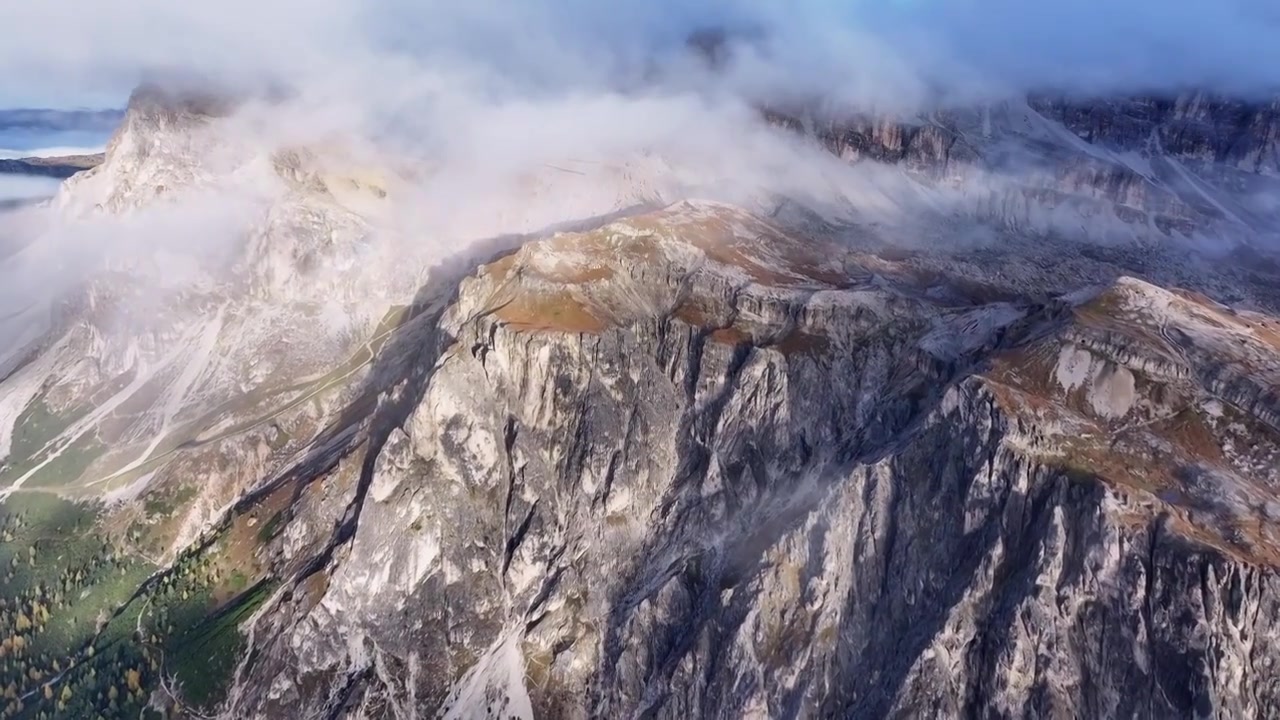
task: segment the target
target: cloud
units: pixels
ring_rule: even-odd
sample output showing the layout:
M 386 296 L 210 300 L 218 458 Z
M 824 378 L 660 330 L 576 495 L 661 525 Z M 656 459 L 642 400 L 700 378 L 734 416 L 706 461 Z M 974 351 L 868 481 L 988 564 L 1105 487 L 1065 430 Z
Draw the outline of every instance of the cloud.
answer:
M 1084 93 L 1161 91 L 1202 84 L 1261 95 L 1280 86 L 1280 44 L 1271 42 L 1280 20 L 1263 0 L 1059 0 L 1055 3 L 981 0 L 638 0 L 225 0 L 215 3 L 176 3 L 169 0 L 47 0 L 37 3 L 0 3 L 0 105 L 115 106 L 140 80 L 158 73 L 188 74 L 235 85 L 279 84 L 293 92 L 288 103 L 251 102 L 216 126 L 227 147 L 226 172 L 284 146 L 346 147 L 356 164 L 408 167 L 414 177 L 385 226 L 379 252 L 390 266 L 419 267 L 479 237 L 534 230 L 647 202 L 668 202 L 697 195 L 752 205 L 778 194 L 899 219 L 912 217 L 910 202 L 932 203 L 941 214 L 973 200 L 923 192 L 899 177 L 852 169 L 822 151 L 759 122 L 755 104 L 822 101 L 838 107 L 906 112 L 940 103 L 973 103 L 1055 88 Z M 185 200 L 179 194 L 160 220 L 60 227 L 44 241 L 52 273 L 88 274 L 105 263 L 97 249 L 110 246 L 113 256 L 151 257 L 153 246 L 180 253 L 171 228 L 198 224 L 211 230 L 184 238 L 192 256 L 230 246 L 262 218 L 250 212 L 235 222 L 206 223 L 208 217 L 233 216 L 208 196 Z M 726 38 L 720 65 L 713 69 L 688 45 L 691 35 Z M 187 162 L 209 173 L 210 158 L 182 158 L 183 143 L 174 143 L 151 162 Z M 73 270 L 51 260 L 61 253 L 79 256 Z M 194 221 L 180 221 L 185 201 Z M 23 272 L 39 278 L 34 259 Z M 167 280 L 189 274 L 160 272 Z
M 15 200 L 24 200 L 50 197 L 55 193 L 59 184 L 58 180 L 51 178 L 35 177 L 19 175 L 0 174 L 0 202 Z
M 808 94 L 862 106 L 908 107 L 943 97 L 959 101 L 1059 87 L 1084 92 L 1163 90 L 1205 84 L 1241 92 L 1271 92 L 1280 87 L 1280 13 L 1269 0 L 1059 0 L 1050 3 L 1003 0 L 657 0 L 600 3 L 590 0 L 227 0 L 216 3 L 174 3 L 163 0 L 47 1 L 0 4 L 0 70 L 6 92 L 0 104 L 92 105 L 119 99 L 149 70 L 181 68 L 237 80 L 270 78 L 302 83 L 337 75 L 396 73 L 398 68 L 453 75 L 491 93 L 550 93 L 630 86 L 664 69 L 671 84 L 687 80 L 682 53 L 684 39 L 699 29 L 720 28 L 753 39 L 727 73 L 731 87 L 753 95 Z
M 436 208 L 435 218 L 415 218 L 445 232 L 520 231 L 624 203 L 611 188 L 594 188 L 581 203 L 559 208 L 544 196 L 539 208 L 501 213 L 507 224 L 484 222 L 494 206 L 524 202 L 518 189 L 568 160 L 584 167 L 632 167 L 633 198 L 675 199 L 696 194 L 741 202 L 775 193 L 818 197 L 840 171 L 821 153 L 763 127 L 751 111 L 757 103 L 822 102 L 845 108 L 908 112 L 940 102 L 971 103 L 1055 88 L 1096 93 L 1155 91 L 1205 83 L 1260 94 L 1280 85 L 1280 44 L 1268 42 L 1280 19 L 1265 0 L 1060 0 L 1054 3 L 976 0 L 657 0 L 605 3 L 592 0 L 228 0 L 216 3 L 174 3 L 167 0 L 48 0 L 38 3 L 0 3 L 0 72 L 11 104 L 92 105 L 104 95 L 114 104 L 141 80 L 158 72 L 190 74 L 233 84 L 279 83 L 295 93 L 288 104 L 250 103 L 224 131 L 254 137 L 260 148 L 366 142 L 379 163 L 392 158 L 419 171 L 416 208 Z M 698 32 L 725 37 L 724 60 L 714 71 L 688 45 Z M 439 220 L 464 207 L 475 222 L 448 221 Z

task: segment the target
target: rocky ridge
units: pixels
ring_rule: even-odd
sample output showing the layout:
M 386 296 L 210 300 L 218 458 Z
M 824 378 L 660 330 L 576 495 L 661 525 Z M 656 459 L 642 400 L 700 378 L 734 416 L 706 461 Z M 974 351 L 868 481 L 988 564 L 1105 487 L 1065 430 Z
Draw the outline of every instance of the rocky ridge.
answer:
M 351 542 L 333 559 L 336 569 L 263 611 L 228 715 L 272 716 L 293 707 L 407 715 L 415 707 L 437 707 L 445 717 L 564 716 L 864 716 L 971 713 L 1139 715 L 1266 715 L 1274 706 L 1266 628 L 1275 612 L 1273 503 L 1280 447 L 1274 379 L 1280 368 L 1276 321 L 1129 279 L 1087 294 L 1041 304 L 958 295 L 944 302 L 915 273 L 892 262 L 821 246 L 733 208 L 693 204 L 526 246 L 466 279 L 433 333 L 436 358 L 407 417 L 363 464 L 369 485 Z

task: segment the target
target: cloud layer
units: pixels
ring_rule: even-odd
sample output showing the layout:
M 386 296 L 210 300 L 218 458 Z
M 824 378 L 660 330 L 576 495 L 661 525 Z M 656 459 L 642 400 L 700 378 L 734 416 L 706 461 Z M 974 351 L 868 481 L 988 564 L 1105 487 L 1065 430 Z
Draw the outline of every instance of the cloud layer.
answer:
M 1205 86 L 1264 96 L 1280 86 L 1280 15 L 1266 0 L 824 0 L 524 0 L 223 0 L 217 3 L 176 3 L 169 0 L 46 0 L 38 3 L 0 2 L 0 105 L 117 106 L 139 81 L 155 73 L 188 73 L 230 84 L 279 84 L 293 91 L 291 102 L 250 104 L 213 130 L 225 134 L 210 146 L 241 149 L 251 165 L 282 147 L 353 148 L 358 164 L 408 167 L 417 178 L 387 236 L 411 239 L 412 247 L 383 244 L 379 249 L 412 272 L 475 239 L 534 230 L 618 210 L 629 203 L 707 197 L 749 205 L 783 195 L 815 206 L 836 205 L 897 222 L 974 203 L 971 197 L 929 196 L 866 167 L 855 171 L 823 151 L 760 123 L 754 104 L 821 101 L 840 108 L 908 112 L 941 103 L 972 103 L 1055 89 L 1084 93 L 1147 92 Z M 145 224 L 93 238 L 92 227 L 68 226 L 48 235 L 42 261 L 63 256 L 88 257 L 83 272 L 48 263 L 52 273 L 91 274 L 103 252 L 149 259 L 154 247 L 175 250 L 173 235 Z M 193 255 L 234 244 L 249 227 L 215 225 L 218 232 L 185 239 Z M 210 157 L 183 157 L 184 140 L 170 138 L 165 152 L 145 162 L 178 162 L 207 175 L 217 169 Z M 724 39 L 714 69 L 688 42 L 697 34 Z M 258 215 L 225 212 L 206 197 L 190 202 L 194 212 L 221 212 L 250 226 Z M 981 185 L 999 188 L 1004 179 L 990 177 Z M 228 170 L 226 183 L 244 180 Z
M 0 105 L 92 105 L 116 103 L 148 70 L 182 68 L 238 80 L 269 78 L 296 83 L 341 76 L 372 78 L 419 72 L 443 74 L 493 93 L 578 92 L 631 86 L 658 73 L 674 84 L 691 81 L 679 50 L 691 32 L 717 27 L 753 40 L 728 71 L 728 86 L 754 95 L 813 94 L 860 106 L 907 107 L 942 97 L 961 101 L 1051 87 L 1086 92 L 1161 90 L 1206 84 L 1239 92 L 1266 93 L 1280 87 L 1280 12 L 1270 0 L 1061 0 L 1052 3 L 1017 0 L 658 0 L 601 3 L 593 0 L 230 0 L 216 3 L 175 3 L 164 0 L 111 0 L 88 4 L 74 0 L 47 0 L 37 3 L 0 3 L 0 73 L 5 79 Z

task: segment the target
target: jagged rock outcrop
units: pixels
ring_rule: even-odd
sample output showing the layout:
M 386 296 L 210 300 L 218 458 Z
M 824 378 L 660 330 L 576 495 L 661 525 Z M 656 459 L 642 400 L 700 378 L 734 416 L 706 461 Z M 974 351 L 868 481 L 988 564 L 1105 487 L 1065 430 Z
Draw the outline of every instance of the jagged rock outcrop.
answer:
M 1186 160 L 1225 164 L 1245 172 L 1276 174 L 1280 168 L 1280 99 L 1268 102 L 1246 101 L 1195 92 L 1171 98 L 1158 97 L 1096 100 L 1089 102 L 1075 102 L 1046 97 L 1033 100 L 1033 107 L 1066 127 L 1090 143 L 1126 149 L 1141 149 L 1155 136 L 1166 150 Z

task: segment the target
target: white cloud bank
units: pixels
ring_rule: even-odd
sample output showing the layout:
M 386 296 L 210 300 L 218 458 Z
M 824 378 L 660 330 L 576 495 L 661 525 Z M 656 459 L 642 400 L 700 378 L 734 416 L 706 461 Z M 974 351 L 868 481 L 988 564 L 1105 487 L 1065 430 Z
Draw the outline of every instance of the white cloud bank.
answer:
M 235 85 L 278 84 L 294 92 L 291 103 L 250 106 L 220 131 L 248 132 L 263 147 L 323 145 L 333 139 L 376 147 L 375 160 L 414 168 L 418 179 L 395 222 L 425 248 L 382 247 L 401 267 L 427 264 L 475 239 L 582 219 L 637 198 L 670 201 L 693 196 L 739 201 L 777 193 L 819 204 L 833 201 L 890 219 L 915 217 L 922 203 L 942 213 L 973 198 L 928 195 L 848 165 L 758 121 L 753 103 L 819 99 L 842 106 L 904 112 L 938 103 L 995 100 L 1046 88 L 1088 93 L 1168 91 L 1198 85 L 1263 96 L 1280 87 L 1280 15 L 1267 0 L 637 0 L 230 0 L 188 3 L 165 0 L 0 2 L 0 105 L 117 105 L 140 80 L 155 72 L 189 73 Z M 148 231 L 146 223 L 117 233 L 80 227 L 61 229 L 43 257 L 98 257 L 106 247 L 148 258 L 152 247 L 174 249 L 173 234 Z M 688 47 L 689 37 L 700 31 L 723 31 L 731 39 L 727 62 L 712 72 Z M 203 247 L 237 237 L 238 228 L 219 226 L 189 245 Z M 193 211 L 209 211 L 207 196 Z M 41 277 L 29 262 L 27 277 Z
M 412 71 L 442 73 L 494 94 L 590 91 L 627 85 L 665 67 L 671 84 L 690 80 L 675 51 L 694 30 L 722 28 L 758 38 L 755 52 L 742 54 L 729 73 L 732 88 L 759 94 L 806 93 L 876 107 L 907 107 L 942 95 L 961 100 L 1054 87 L 1086 92 L 1161 90 L 1197 84 L 1263 94 L 1280 88 L 1280 14 L 1272 0 L 638 0 L 229 0 L 213 3 L 177 3 L 163 0 L 0 2 L 0 104 L 87 105 L 116 102 L 149 70 L 181 68 L 239 80 L 269 78 L 298 84 L 343 75 L 368 81 Z

